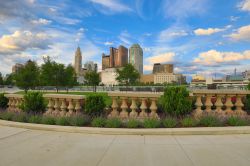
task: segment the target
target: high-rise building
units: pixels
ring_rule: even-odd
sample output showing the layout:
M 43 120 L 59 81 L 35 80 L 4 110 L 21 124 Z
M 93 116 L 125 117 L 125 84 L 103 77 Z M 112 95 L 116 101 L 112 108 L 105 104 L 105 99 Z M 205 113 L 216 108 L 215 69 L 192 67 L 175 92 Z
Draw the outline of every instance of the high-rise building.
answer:
M 173 64 L 165 64 L 155 63 L 153 67 L 153 74 L 160 73 L 173 73 Z
M 17 63 L 12 67 L 12 73 L 17 73 L 25 66 L 23 64 Z
M 119 46 L 119 48 L 118 49 L 113 47 L 110 47 L 110 55 L 102 54 L 102 70 L 105 70 L 107 68 L 114 68 L 121 67 L 125 66 L 128 62 L 128 50 L 127 48 L 123 46 Z
M 75 59 L 74 68 L 77 75 L 81 74 L 82 66 L 82 56 L 81 51 L 79 45 L 75 53 Z
M 129 63 L 133 65 L 137 71 L 141 74 L 143 74 L 143 51 L 139 44 L 134 44 L 130 47 L 129 52 Z
M 93 71 L 97 72 L 97 64 L 92 61 L 89 61 L 84 64 L 84 69 L 86 69 L 88 71 Z

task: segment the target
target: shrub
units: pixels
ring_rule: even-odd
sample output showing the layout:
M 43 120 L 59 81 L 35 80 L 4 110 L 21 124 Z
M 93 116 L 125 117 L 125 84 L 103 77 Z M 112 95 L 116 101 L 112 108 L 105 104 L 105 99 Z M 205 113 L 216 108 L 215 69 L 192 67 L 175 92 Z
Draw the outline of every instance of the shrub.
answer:
M 158 119 L 145 119 L 143 123 L 144 128 L 156 128 L 160 127 L 161 123 Z
M 42 119 L 43 118 L 39 115 L 32 115 L 28 118 L 28 122 L 31 123 L 41 123 Z
M 41 123 L 44 124 L 55 125 L 56 121 L 55 123 L 55 118 L 53 117 L 47 116 L 43 116 L 42 119 Z
M 243 126 L 247 125 L 247 120 L 244 119 L 239 117 L 233 116 L 232 116 L 228 118 L 227 121 L 228 125 L 233 126 Z
M 168 128 L 172 128 L 176 127 L 178 123 L 176 119 L 174 118 L 169 118 L 171 117 L 164 119 L 162 122 L 164 127 Z
M 93 117 L 94 116 L 100 116 L 102 114 L 105 107 L 104 97 L 102 95 L 96 94 L 91 95 L 87 96 L 85 104 L 85 112 L 89 115 Z
M 172 116 L 177 116 L 177 117 L 186 115 L 187 114 L 191 113 L 192 109 L 192 103 L 190 99 L 189 98 L 189 93 L 186 89 L 185 87 L 173 87 L 167 86 L 164 91 L 164 95 L 160 98 L 160 101 L 159 101 L 163 108 L 165 112 Z
M 5 112 L 1 112 L 0 117 L 1 119 L 10 121 L 11 120 L 12 120 L 15 114 L 16 113 L 10 112 L 3 111 Z
M 102 117 L 97 117 L 93 119 L 91 123 L 91 126 L 96 127 L 104 127 L 106 123 L 106 119 Z
M 245 106 L 245 108 L 249 114 L 250 112 L 250 97 L 249 93 L 246 97 Z M 247 87 L 247 90 L 250 90 L 250 82 Z
M 28 115 L 25 113 L 18 113 L 14 114 L 14 116 L 12 117 L 12 121 L 21 122 L 28 122 Z
M 69 119 L 69 124 L 73 126 L 83 126 L 89 124 L 89 118 L 85 116 L 74 116 Z
M 68 117 L 60 117 L 56 118 L 56 119 L 55 123 L 56 121 L 56 125 L 66 126 L 71 124 L 70 123 L 69 121 L 70 121 Z
M 209 127 L 213 127 L 222 125 L 221 124 L 221 122 L 217 117 L 213 116 L 204 116 L 202 117 L 201 118 L 199 124 L 202 126 Z
M 126 126 L 128 128 L 138 128 L 140 125 L 140 121 L 133 119 L 131 119 L 127 121 Z
M 29 113 L 39 113 L 44 112 L 46 107 L 44 99 L 42 95 L 42 93 L 38 92 L 29 92 L 24 95 L 24 101 L 20 107 L 25 111 Z
M 187 118 L 182 119 L 181 123 L 183 127 L 192 127 L 197 125 L 197 121 L 194 119 L 190 117 L 185 117 Z
M 109 118 L 106 122 L 105 127 L 112 128 L 117 128 L 121 127 L 122 123 L 120 119 L 114 118 L 110 119 Z
M 3 92 L 2 94 L 1 92 L 0 97 L 0 108 L 5 108 L 3 109 L 7 108 L 8 104 L 7 106 L 8 102 L 8 98 L 5 97 Z

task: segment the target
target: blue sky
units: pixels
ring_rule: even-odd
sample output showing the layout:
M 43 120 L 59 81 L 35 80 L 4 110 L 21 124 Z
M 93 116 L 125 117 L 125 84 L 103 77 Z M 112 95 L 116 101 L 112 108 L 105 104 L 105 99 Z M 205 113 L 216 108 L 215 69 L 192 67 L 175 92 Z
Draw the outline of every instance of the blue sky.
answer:
M 68 64 L 73 62 L 75 49 L 79 45 L 81 48 L 83 56 L 83 63 L 89 60 L 96 61 L 101 69 L 101 53 L 108 53 L 110 46 L 118 47 L 121 44 L 129 48 L 134 43 L 138 43 L 142 46 L 144 53 L 144 73 L 150 73 L 152 69 L 152 65 L 157 62 L 164 63 L 175 63 L 175 73 L 183 73 L 190 77 L 195 74 L 201 74 L 205 76 L 231 74 L 236 67 L 238 72 L 250 69 L 250 0 L 73 0 L 1 0 L 0 11 L 0 71 L 5 74 L 11 72 L 11 66 L 18 62 L 22 63 L 30 59 L 35 60 L 41 65 L 43 56 L 50 56 L 55 60 L 61 63 Z

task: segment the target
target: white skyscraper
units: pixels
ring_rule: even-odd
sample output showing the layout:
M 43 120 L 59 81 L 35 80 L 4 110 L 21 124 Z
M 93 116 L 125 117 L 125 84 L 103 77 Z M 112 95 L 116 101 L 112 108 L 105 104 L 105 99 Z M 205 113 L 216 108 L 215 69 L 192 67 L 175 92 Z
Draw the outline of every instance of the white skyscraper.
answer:
M 141 74 L 143 74 L 143 51 L 139 44 L 134 44 L 130 47 L 129 52 L 129 63 L 133 65 L 137 71 Z

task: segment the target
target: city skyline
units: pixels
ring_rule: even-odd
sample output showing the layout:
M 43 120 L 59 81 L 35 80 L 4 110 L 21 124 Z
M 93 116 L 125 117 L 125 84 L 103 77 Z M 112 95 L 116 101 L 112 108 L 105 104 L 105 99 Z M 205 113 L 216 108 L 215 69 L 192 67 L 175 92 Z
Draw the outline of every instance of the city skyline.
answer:
M 81 0 L 70 2 L 65 0 L 52 2 L 35 0 L 14 0 L 17 5 L 17 10 L 10 10 L 14 3 L 6 1 L 1 2 L 0 13 L 0 55 L 1 59 L 0 66 L 0 71 L 5 74 L 12 72 L 10 67 L 17 63 L 23 63 L 29 59 L 36 60 L 40 65 L 42 62 L 42 56 L 50 56 L 58 62 L 66 64 L 73 64 L 74 58 L 74 52 L 78 45 L 81 47 L 83 63 L 90 60 L 98 63 L 99 70 L 101 69 L 102 53 L 107 52 L 107 48 L 122 45 L 128 48 L 135 43 L 140 44 L 143 50 L 144 56 L 144 73 L 151 73 L 154 63 L 171 63 L 175 64 L 175 71 L 190 76 L 197 73 L 210 74 L 216 72 L 218 76 L 225 74 L 232 73 L 235 67 L 240 71 L 249 70 L 250 50 L 249 46 L 250 38 L 250 0 L 235 0 L 229 2 L 225 0 L 218 1 L 198 0 L 191 0 L 187 2 L 184 0 L 164 0 L 157 2 L 150 0 L 125 1 L 119 0 Z

